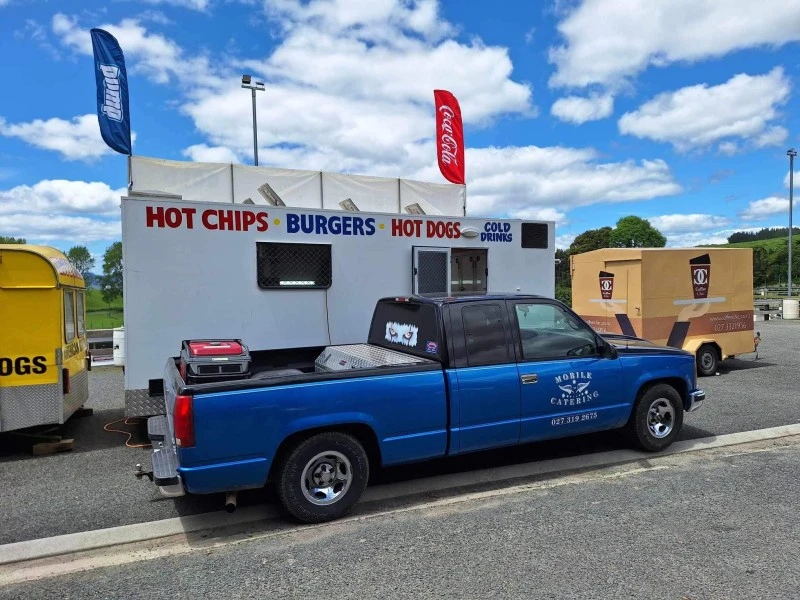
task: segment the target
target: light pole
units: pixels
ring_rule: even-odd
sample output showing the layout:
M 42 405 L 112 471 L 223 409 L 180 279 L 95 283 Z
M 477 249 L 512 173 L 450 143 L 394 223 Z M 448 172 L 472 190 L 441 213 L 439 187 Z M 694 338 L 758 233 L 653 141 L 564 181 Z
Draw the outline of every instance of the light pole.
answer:
M 256 103 L 256 91 L 265 91 L 265 83 L 258 81 L 253 81 L 250 75 L 242 75 L 242 83 L 241 87 L 251 89 L 252 95 L 253 127 L 254 149 L 254 158 L 255 166 L 258 166 L 257 134 Z
M 789 205 L 789 217 L 788 260 L 788 280 L 787 297 L 792 297 L 792 241 L 793 227 L 792 223 L 793 201 L 793 161 L 797 153 L 794 148 L 790 148 L 787 152 L 790 163 Z

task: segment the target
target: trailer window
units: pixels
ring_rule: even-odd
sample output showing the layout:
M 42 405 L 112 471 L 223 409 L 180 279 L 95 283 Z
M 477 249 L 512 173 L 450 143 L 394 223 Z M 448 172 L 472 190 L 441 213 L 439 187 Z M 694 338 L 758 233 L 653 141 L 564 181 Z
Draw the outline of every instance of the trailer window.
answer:
M 257 242 L 257 282 L 260 289 L 325 289 L 331 287 L 332 277 L 331 245 L 326 244 L 302 244 Z
M 74 295 L 74 291 L 64 291 L 64 313 L 65 341 L 68 343 L 75 339 L 76 335 L 75 328 L 75 316 Z
M 77 292 L 77 325 L 78 335 L 81 337 L 85 336 L 85 292 Z

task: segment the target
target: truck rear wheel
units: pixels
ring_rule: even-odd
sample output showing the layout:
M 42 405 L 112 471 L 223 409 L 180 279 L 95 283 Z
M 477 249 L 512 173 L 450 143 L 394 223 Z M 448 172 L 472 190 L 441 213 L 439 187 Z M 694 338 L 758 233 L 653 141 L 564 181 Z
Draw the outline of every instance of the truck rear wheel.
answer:
M 661 451 L 671 445 L 679 434 L 683 421 L 683 406 L 681 397 L 677 390 L 668 384 L 656 384 L 649 388 L 641 394 L 635 405 L 630 419 L 626 427 L 627 436 L 634 445 L 640 449 L 651 452 Z
M 716 349 L 711 345 L 707 344 L 700 347 L 697 352 L 696 360 L 698 373 L 702 376 L 710 376 L 716 374 L 718 363 L 718 357 Z
M 325 432 L 308 438 L 300 442 L 291 450 L 281 466 L 277 483 L 279 498 L 284 508 L 299 521 L 307 523 L 317 523 L 340 518 L 349 512 L 359 499 L 366 487 L 369 476 L 369 461 L 363 446 L 353 436 L 339 432 Z

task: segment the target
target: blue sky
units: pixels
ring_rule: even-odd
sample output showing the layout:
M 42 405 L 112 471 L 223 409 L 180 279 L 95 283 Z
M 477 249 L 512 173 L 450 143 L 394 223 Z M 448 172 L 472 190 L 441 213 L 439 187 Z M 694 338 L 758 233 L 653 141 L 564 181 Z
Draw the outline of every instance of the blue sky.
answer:
M 105 27 L 119 39 L 128 65 L 135 154 L 173 159 L 252 164 L 250 94 L 238 86 L 245 71 L 266 81 L 268 92 L 259 94 L 259 159 L 264 165 L 443 181 L 436 167 L 432 89 L 447 88 L 459 99 L 465 120 L 468 210 L 471 214 L 555 219 L 561 247 L 585 229 L 609 225 L 628 213 L 650 218 L 676 247 L 723 240 L 735 230 L 788 225 L 787 148 L 798 143 L 798 117 L 793 107 L 799 71 L 800 3 L 772 0 L 641 0 L 505 0 L 493 3 L 463 0 L 161 0 L 93 2 L 33 0 L 0 0 L 0 79 L 8 85 L 0 98 L 0 233 L 65 248 L 83 242 L 97 255 L 120 236 L 118 203 L 126 181 L 126 160 L 105 146 L 98 133 L 89 28 Z

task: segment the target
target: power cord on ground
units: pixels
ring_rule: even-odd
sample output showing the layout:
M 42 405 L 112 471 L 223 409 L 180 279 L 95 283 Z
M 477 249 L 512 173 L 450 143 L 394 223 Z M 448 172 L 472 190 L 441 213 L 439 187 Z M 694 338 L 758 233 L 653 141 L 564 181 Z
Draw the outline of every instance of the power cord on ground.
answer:
M 152 443 L 142 444 L 130 444 L 133 434 L 132 432 L 116 429 L 109 429 L 109 427 L 117 423 L 124 422 L 125 425 L 138 425 L 142 424 L 143 420 L 135 417 L 130 417 L 121 419 L 108 423 L 104 426 L 104 430 L 108 432 L 115 432 L 124 434 L 128 436 L 128 437 L 124 445 L 129 448 L 143 448 L 152 447 Z M 139 422 L 130 422 L 132 419 Z

